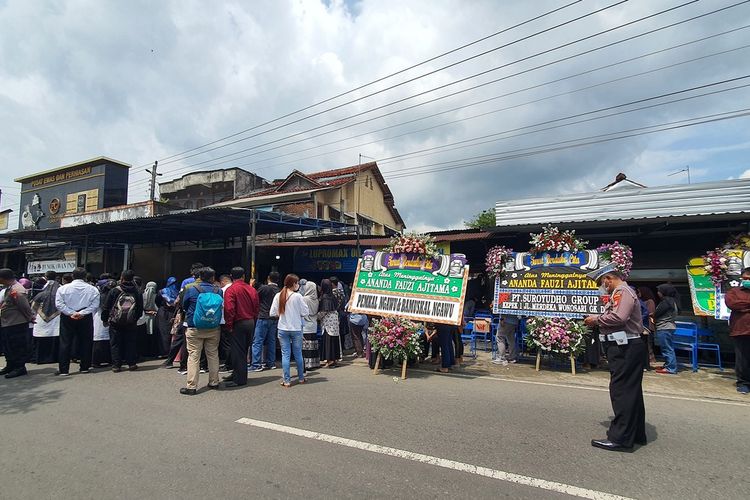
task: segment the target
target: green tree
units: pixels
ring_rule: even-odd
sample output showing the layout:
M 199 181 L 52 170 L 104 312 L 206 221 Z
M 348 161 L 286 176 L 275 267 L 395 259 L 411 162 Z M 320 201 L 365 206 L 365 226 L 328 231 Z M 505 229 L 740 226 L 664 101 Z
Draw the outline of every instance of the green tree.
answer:
M 464 221 L 465 227 L 472 229 L 485 229 L 492 228 L 496 226 L 496 218 L 494 209 L 489 209 L 481 212 L 472 217 L 469 221 Z

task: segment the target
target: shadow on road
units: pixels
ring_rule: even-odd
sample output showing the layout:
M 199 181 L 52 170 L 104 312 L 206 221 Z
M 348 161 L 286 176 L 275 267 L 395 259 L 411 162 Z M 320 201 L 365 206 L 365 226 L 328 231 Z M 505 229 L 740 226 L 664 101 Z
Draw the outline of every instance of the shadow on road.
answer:
M 45 386 L 61 380 L 53 376 L 55 368 L 49 367 L 37 369 L 32 365 L 27 365 L 30 370 L 30 375 L 8 380 L 0 377 L 0 415 L 25 414 L 33 411 L 42 405 L 59 400 L 63 394 L 63 390 L 50 388 Z

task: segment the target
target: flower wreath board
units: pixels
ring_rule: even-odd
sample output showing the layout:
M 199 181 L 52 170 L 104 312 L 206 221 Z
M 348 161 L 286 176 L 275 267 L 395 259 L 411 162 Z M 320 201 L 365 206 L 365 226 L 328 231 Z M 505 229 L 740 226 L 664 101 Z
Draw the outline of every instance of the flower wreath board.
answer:
M 439 255 L 434 240 L 426 236 L 411 234 L 394 236 L 390 246 L 381 251 L 366 250 L 359 260 L 349 306 L 350 312 L 384 317 L 378 324 L 394 323 L 394 329 L 406 326 L 400 321 L 440 323 L 460 326 L 463 320 L 463 310 L 470 267 L 464 254 Z M 406 378 L 407 354 L 402 356 L 402 378 Z M 379 351 L 374 372 L 375 374 L 385 353 Z M 408 348 L 400 351 L 406 353 Z
M 729 288 L 740 286 L 742 268 L 750 267 L 750 234 L 741 234 L 732 237 L 720 248 L 708 251 L 704 256 L 692 259 L 688 263 L 687 270 L 693 308 L 695 315 L 713 317 L 719 320 L 729 320 L 730 313 L 724 301 L 724 297 Z
M 589 315 L 602 313 L 605 299 L 595 279 L 609 270 L 619 270 L 625 274 L 629 273 L 632 256 L 630 248 L 617 242 L 591 250 L 585 248 L 587 242 L 577 239 L 572 231 L 560 231 L 556 228 L 546 227 L 541 234 L 532 234 L 530 251 L 509 253 L 495 250 L 496 255 L 506 255 L 501 270 L 493 260 L 495 270 L 494 314 L 530 317 L 527 323 L 529 345 L 537 349 L 537 370 L 539 370 L 542 351 L 570 356 L 571 370 L 575 375 L 575 356 L 585 348 L 584 338 L 588 331 L 579 320 Z

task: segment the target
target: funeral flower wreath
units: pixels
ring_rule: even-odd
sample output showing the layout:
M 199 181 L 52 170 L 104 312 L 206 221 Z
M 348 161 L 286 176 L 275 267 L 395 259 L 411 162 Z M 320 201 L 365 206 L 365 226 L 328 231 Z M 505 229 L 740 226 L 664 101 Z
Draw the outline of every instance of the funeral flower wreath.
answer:
M 577 237 L 574 230 L 566 230 L 562 231 L 556 227 L 549 225 L 542 228 L 542 233 L 531 233 L 531 239 L 529 243 L 531 246 L 530 253 L 555 252 L 574 252 L 585 249 L 588 242 Z
M 372 351 L 380 353 L 384 359 L 405 359 L 414 358 L 420 355 L 422 351 L 422 344 L 420 338 L 420 325 L 407 319 L 395 317 L 385 317 L 374 321 L 372 325 L 368 330 L 368 339 L 371 345 Z
M 722 283 L 727 280 L 727 273 L 729 266 L 730 258 L 731 260 L 730 250 L 750 250 L 750 234 L 746 233 L 731 236 L 721 248 L 717 248 L 709 251 L 703 256 L 704 268 L 715 286 L 721 286 Z
M 614 243 L 604 244 L 597 248 L 597 252 L 602 260 L 614 264 L 615 268 L 626 278 L 629 276 L 632 269 L 633 252 L 630 246 L 615 241 Z
M 398 234 L 390 239 L 390 243 L 383 251 L 396 254 L 415 254 L 423 256 L 428 259 L 433 259 L 439 257 L 437 246 L 434 238 L 430 236 L 413 232 Z
M 505 265 L 513 257 L 513 250 L 504 246 L 493 246 L 488 252 L 486 258 L 486 270 L 488 274 L 496 278 L 500 276 L 504 273 Z
M 589 331 L 582 321 L 560 318 L 533 317 L 527 320 L 527 328 L 528 334 L 526 340 L 528 346 L 546 352 L 575 356 L 585 349 L 587 336 Z

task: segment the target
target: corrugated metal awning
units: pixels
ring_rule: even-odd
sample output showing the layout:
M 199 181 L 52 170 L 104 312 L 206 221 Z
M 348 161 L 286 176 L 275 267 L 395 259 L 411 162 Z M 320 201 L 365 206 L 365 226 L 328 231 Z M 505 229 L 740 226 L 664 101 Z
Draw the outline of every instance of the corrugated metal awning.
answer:
M 542 198 L 522 199 L 496 202 L 496 224 L 501 227 L 561 223 L 627 220 L 666 219 L 676 217 L 698 217 L 725 214 L 750 214 L 750 178 L 717 182 L 635 189 L 626 189 Z

